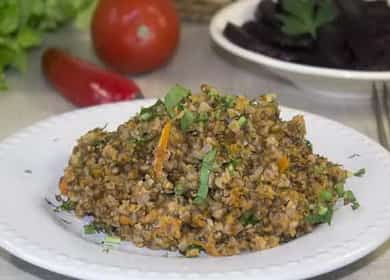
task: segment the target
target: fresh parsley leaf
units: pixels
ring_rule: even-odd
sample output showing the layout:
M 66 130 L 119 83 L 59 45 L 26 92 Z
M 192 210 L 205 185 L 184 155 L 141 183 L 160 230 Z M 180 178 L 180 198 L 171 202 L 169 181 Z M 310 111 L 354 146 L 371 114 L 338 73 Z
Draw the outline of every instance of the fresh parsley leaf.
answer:
M 85 4 L 90 2 L 90 0 L 70 0 L 66 1 L 60 0 L 45 0 L 44 13 L 44 17 L 39 24 L 39 28 L 42 30 L 49 31 L 56 29 L 77 16 L 79 12 L 84 10 Z
M 351 208 L 354 210 L 358 209 L 360 207 L 360 203 L 355 200 L 356 201 L 352 202 Z
M 27 52 L 30 48 L 39 46 L 42 42 L 43 34 L 47 31 L 52 31 L 69 22 L 80 14 L 81 15 L 85 10 L 98 1 L 96 0 L 2 0 L 0 2 L 0 90 L 7 89 L 4 73 L 5 70 L 12 68 L 21 71 L 25 71 L 27 67 Z
M 230 173 L 233 172 L 234 172 L 235 168 L 233 164 L 231 163 L 229 163 L 227 167 L 227 168 Z
M 213 149 L 207 153 L 203 159 L 201 167 L 200 176 L 200 184 L 194 203 L 198 204 L 202 204 L 207 198 L 208 193 L 209 189 L 209 175 L 213 166 L 215 158 L 216 158 L 217 150 Z
M 201 251 L 204 251 L 204 248 L 200 245 L 195 244 L 191 244 L 186 248 L 184 252 L 182 252 L 185 256 L 190 258 L 193 257 L 198 256 Z M 194 251 L 195 251 L 194 254 L 190 254 Z
M 338 12 L 334 3 L 332 0 L 320 0 L 322 1 L 317 1 L 318 5 L 315 21 L 316 21 L 316 26 L 317 28 L 322 26 L 333 21 L 337 18 Z
M 222 100 L 223 107 L 225 107 L 227 109 L 233 106 L 233 105 L 235 101 L 236 97 L 231 95 L 226 95 L 228 96 L 224 96 Z
M 313 151 L 313 147 L 312 143 L 308 140 L 305 140 L 305 143 L 309 150 L 312 151 Z
M 180 196 L 184 194 L 186 192 L 185 187 L 184 185 L 179 183 L 179 184 L 176 185 L 174 189 L 175 195 Z
M 25 27 L 28 23 L 29 18 L 32 12 L 32 11 L 34 4 L 37 0 L 31 0 L 29 1 L 19 1 L 19 27 L 21 28 Z
M 80 11 L 76 17 L 75 18 L 74 25 L 78 28 L 82 30 L 87 30 L 90 26 L 91 21 L 98 2 L 97 0 L 89 0 L 91 1 L 86 1 L 83 6 L 80 7 Z
M 337 194 L 339 197 L 343 197 L 344 193 L 344 184 L 342 183 L 337 183 L 335 186 L 335 190 Z
M 202 85 L 201 88 L 202 91 L 206 93 L 209 97 L 213 98 L 217 98 L 216 99 L 220 97 L 220 94 L 217 89 L 208 85 Z
M 3 73 L 1 73 L 3 70 L 1 66 L 0 67 L 0 91 L 8 89 Z
M 253 225 L 257 224 L 260 220 L 257 218 L 255 214 L 249 211 L 248 211 L 241 215 L 241 216 L 239 220 L 241 224 L 245 226 L 249 225 Z
M 317 210 L 317 213 L 314 213 L 310 215 L 306 216 L 306 221 L 311 224 L 315 224 L 326 223 L 331 224 L 331 220 L 333 216 L 333 211 L 332 207 L 328 207 L 320 205 Z
M 88 235 L 97 233 L 97 231 L 94 225 L 92 224 L 87 224 L 89 225 L 84 225 L 84 234 L 87 234 Z
M 332 0 L 323 0 L 319 1 L 311 0 L 282 0 L 281 4 L 284 12 L 277 15 L 282 24 L 282 31 L 288 35 L 295 36 L 305 34 L 310 34 L 314 38 L 316 37 L 318 29 L 325 24 L 333 21 L 337 16 L 337 10 Z
M 354 210 L 360 207 L 360 205 L 357 200 L 354 194 L 351 190 L 347 190 L 349 191 L 345 191 L 343 196 L 344 200 L 344 204 L 347 205 L 347 204 L 351 204 L 352 209 L 354 209 Z
M 198 122 L 207 122 L 209 119 L 207 112 L 202 112 L 198 114 L 196 120 Z
M 145 134 L 137 137 L 135 137 L 133 138 L 129 141 L 135 143 L 137 145 L 142 145 L 147 143 L 153 140 L 156 136 L 156 135 Z
M 283 32 L 289 35 L 294 36 L 300 35 L 308 33 L 312 35 L 314 37 L 315 32 L 312 24 L 307 24 L 303 22 L 297 18 L 291 16 L 283 15 L 278 15 L 278 18 L 282 21 L 283 25 L 281 29 Z
M 106 236 L 103 241 L 103 245 L 110 246 L 116 245 L 120 244 L 121 240 L 119 237 L 113 236 Z
M 106 139 L 102 139 L 99 138 L 92 140 L 93 141 L 89 144 L 92 146 L 97 147 L 97 146 L 106 144 L 107 140 Z
M 63 202 L 62 205 L 59 206 L 59 209 L 65 211 L 70 211 L 74 210 L 76 205 L 75 202 L 74 202 L 69 199 L 68 200 Z
M 189 130 L 191 126 L 194 122 L 196 118 L 194 114 L 188 110 L 186 108 L 184 111 L 184 114 L 180 121 L 180 126 L 182 131 L 183 130 L 185 132 Z
M 230 161 L 229 161 L 224 164 L 227 168 L 228 171 L 230 172 L 234 172 L 235 168 L 238 166 L 241 160 L 238 158 L 231 158 Z
M 31 6 L 30 9 L 30 14 L 32 18 L 38 17 L 36 18 L 43 16 L 45 12 L 45 0 L 31 0 L 30 2 L 29 0 Z
M 27 55 L 25 51 L 21 48 L 18 48 L 15 53 L 13 61 L 9 64 L 12 66 L 16 69 L 21 72 L 25 72 L 27 68 Z
M 241 116 L 238 120 L 238 123 L 240 127 L 243 127 L 247 122 L 247 118 L 245 116 Z
M 308 223 L 313 224 L 318 224 L 323 222 L 323 218 L 319 215 L 307 215 L 309 216 L 305 216 L 307 217 L 305 218 Z
M 17 35 L 16 39 L 19 45 L 23 48 L 28 48 L 35 47 L 40 45 L 42 41 L 42 33 L 29 27 L 25 27 L 21 29 Z
M 97 233 L 104 233 L 110 236 L 113 235 L 113 228 L 111 226 L 104 224 L 96 223 L 96 221 L 93 221 L 92 223 Z
M 166 107 L 168 113 L 172 116 L 173 116 L 175 107 L 185 98 L 190 95 L 190 90 L 187 89 L 179 85 L 177 85 L 172 88 L 171 88 L 167 94 L 164 98 L 164 103 Z
M 362 168 L 360 169 L 354 173 L 352 174 L 357 177 L 362 177 L 364 176 L 366 172 L 365 168 Z
M 311 0 L 282 0 L 282 6 L 283 10 L 284 10 L 292 15 L 296 16 L 298 18 L 302 19 L 303 22 L 308 22 L 313 18 L 314 14 L 315 2 Z
M 156 103 L 149 107 L 146 107 L 142 108 L 139 117 L 139 119 L 143 121 L 147 121 L 159 116 L 159 109 L 161 105 L 164 105 L 164 103 L 159 99 Z
M 198 249 L 200 251 L 204 250 L 204 248 L 200 245 L 193 244 L 189 245 L 186 249 L 187 252 L 187 250 Z
M 283 23 L 282 31 L 290 35 L 298 35 L 308 33 L 313 35 L 313 38 L 315 34 L 314 7 L 315 9 L 314 1 L 310 0 L 282 0 L 281 4 L 285 13 L 277 16 Z
M 16 54 L 15 50 L 10 47 L 6 45 L 2 45 L 0 40 L 0 68 L 2 68 L 10 64 L 14 61 L 14 56 L 15 58 Z
M 322 190 L 324 191 L 321 191 L 319 195 L 322 200 L 328 202 L 332 201 L 333 197 L 332 193 L 331 192 L 327 190 Z
M 151 119 L 152 119 L 153 115 L 151 112 L 144 112 L 140 114 L 139 119 L 143 121 L 147 121 Z
M 320 205 L 318 209 L 318 215 L 322 216 L 326 215 L 326 214 L 328 211 L 328 207 L 326 207 L 322 205 Z
M 219 120 L 221 118 L 221 114 L 222 114 L 221 110 L 217 109 L 211 113 L 211 117 L 215 120 Z
M 2 36 L 11 34 L 16 31 L 19 25 L 19 1 L 11 0 L 4 0 L 0 2 L 0 35 L 3 35 Z

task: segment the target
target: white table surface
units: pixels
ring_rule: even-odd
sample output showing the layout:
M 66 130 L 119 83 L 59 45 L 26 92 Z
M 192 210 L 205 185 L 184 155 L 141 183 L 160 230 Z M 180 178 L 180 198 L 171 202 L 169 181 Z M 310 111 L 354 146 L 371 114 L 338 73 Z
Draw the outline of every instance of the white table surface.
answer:
M 186 24 L 183 28 L 180 46 L 173 60 L 167 65 L 152 73 L 133 77 L 143 91 L 145 97 L 155 97 L 164 95 L 168 88 L 177 82 L 193 89 L 198 89 L 201 83 L 208 83 L 232 93 L 238 93 L 250 96 L 255 96 L 261 93 L 276 92 L 282 105 L 305 110 L 331 118 L 352 127 L 374 139 L 378 139 L 374 115 L 370 100 L 346 100 L 342 98 L 329 98 L 300 91 L 290 83 L 280 79 L 276 76 L 259 67 L 236 58 L 218 49 L 210 42 L 206 25 Z M 29 63 L 29 69 L 25 74 L 9 73 L 9 85 L 11 89 L 0 96 L 0 139 L 36 122 L 50 116 L 76 109 L 66 101 L 47 84 L 41 74 L 40 63 L 42 48 L 32 52 Z M 365 279 L 390 280 L 390 240 L 368 256 L 342 269 L 314 278 L 318 280 L 332 279 L 361 280 Z M 9 254 L 0 248 L 0 280 L 70 279 L 29 264 Z M 73 30 L 68 28 L 60 32 L 48 36 L 44 46 L 64 47 L 77 55 L 99 63 L 92 51 L 89 34 Z

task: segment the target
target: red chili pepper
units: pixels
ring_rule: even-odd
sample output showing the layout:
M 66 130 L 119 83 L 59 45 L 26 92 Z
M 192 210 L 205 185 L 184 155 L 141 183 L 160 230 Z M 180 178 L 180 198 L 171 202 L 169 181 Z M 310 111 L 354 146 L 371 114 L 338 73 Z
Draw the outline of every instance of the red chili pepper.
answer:
M 126 100 L 131 100 L 140 95 L 140 89 L 134 82 L 118 74 L 104 70 L 93 64 L 72 56 L 60 49 L 50 48 L 44 52 L 42 59 L 42 65 L 43 71 L 47 78 L 55 88 L 61 92 L 64 96 L 74 104 L 82 107 L 106 103 L 116 102 Z

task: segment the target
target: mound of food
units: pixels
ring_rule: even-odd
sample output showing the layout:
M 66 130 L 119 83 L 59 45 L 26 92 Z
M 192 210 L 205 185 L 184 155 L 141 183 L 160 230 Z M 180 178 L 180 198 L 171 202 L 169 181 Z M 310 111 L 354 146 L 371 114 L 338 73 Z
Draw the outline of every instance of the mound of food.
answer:
M 203 84 L 200 94 L 194 94 L 180 86 L 174 86 L 164 98 L 118 127 L 117 131 L 107 132 L 101 128 L 92 130 L 80 138 L 74 149 L 60 183 L 60 189 L 77 216 L 93 215 L 96 227 L 122 239 L 132 241 L 136 246 L 157 249 L 177 250 L 187 256 L 198 256 L 202 250 L 213 256 L 234 255 L 244 251 L 253 251 L 271 248 L 312 231 L 316 224 L 331 222 L 334 204 L 340 199 L 355 208 L 359 206 L 351 191 L 344 191 L 344 185 L 349 173 L 338 165 L 321 156 L 313 154 L 311 143 L 305 139 L 305 125 L 303 116 L 297 116 L 287 122 L 280 119 L 278 106 L 273 95 L 264 95 L 255 100 L 250 100 L 243 96 L 222 95 L 214 88 Z

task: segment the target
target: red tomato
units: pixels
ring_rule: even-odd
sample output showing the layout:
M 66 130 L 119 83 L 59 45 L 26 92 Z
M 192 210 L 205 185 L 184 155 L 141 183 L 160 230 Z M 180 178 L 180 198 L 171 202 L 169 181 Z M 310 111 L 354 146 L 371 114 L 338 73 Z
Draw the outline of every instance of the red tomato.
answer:
M 150 71 L 166 63 L 172 56 L 178 44 L 180 29 L 178 16 L 174 5 L 171 0 L 100 0 L 92 21 L 92 35 L 93 41 L 97 54 L 106 64 L 119 71 L 125 73 L 138 73 Z

